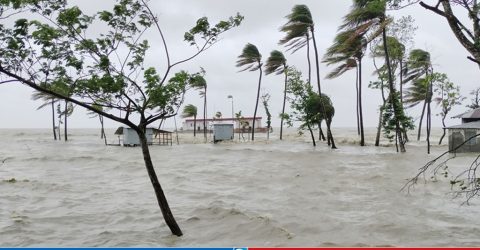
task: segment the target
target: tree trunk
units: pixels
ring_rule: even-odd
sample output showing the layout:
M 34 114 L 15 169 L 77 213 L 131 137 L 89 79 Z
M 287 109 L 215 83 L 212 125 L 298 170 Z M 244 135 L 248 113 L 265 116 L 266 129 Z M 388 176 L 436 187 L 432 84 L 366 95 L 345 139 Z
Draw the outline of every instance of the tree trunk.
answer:
M 325 136 L 322 129 L 322 121 L 320 121 L 318 125 L 319 127 L 319 140 L 324 141 L 326 140 Z
M 52 98 L 51 106 L 52 112 L 52 122 L 53 132 L 54 140 L 58 140 L 57 139 L 55 124 L 55 108 L 54 106 L 55 102 Z
M 421 130 L 424 116 L 426 108 L 427 102 L 427 100 L 425 100 L 424 103 L 420 119 L 419 124 L 418 132 L 417 137 L 417 141 L 419 141 L 421 137 Z
M 403 153 L 406 152 L 405 146 L 403 140 L 403 136 L 401 132 L 400 126 L 400 122 L 397 116 L 397 110 L 395 99 L 395 91 L 392 72 L 387 44 L 387 39 L 386 28 L 383 28 L 382 37 L 383 35 L 383 44 L 385 56 L 385 59 L 387 66 L 389 80 L 390 96 L 390 100 L 392 105 L 394 116 L 396 131 L 396 133 L 398 137 L 400 147 L 400 151 Z
M 194 137 L 196 137 L 196 114 L 194 117 Z
M 385 106 L 385 102 L 380 109 L 379 112 L 379 120 L 377 130 L 375 145 L 377 148 L 380 144 L 380 140 L 382 124 L 383 114 L 383 107 Z
M 314 28 L 312 26 L 311 29 L 312 37 L 314 48 L 315 53 L 316 67 L 317 82 L 318 92 L 320 96 L 322 94 L 321 89 L 320 79 L 319 58 L 317 46 L 314 32 Z
M 439 144 L 440 145 L 441 145 L 444 138 L 446 134 L 445 127 L 446 127 L 445 122 L 446 115 L 442 117 L 443 133 L 440 139 Z
M 308 33 L 307 34 L 307 54 L 308 70 L 308 83 L 310 87 L 311 83 L 311 68 L 310 51 L 310 42 L 309 38 L 310 40 Z
M 98 115 L 100 121 L 101 127 L 101 140 L 103 137 L 105 145 L 109 144 L 107 143 L 107 139 L 104 127 L 104 120 L 102 115 Z
M 155 192 L 156 198 L 165 221 L 167 225 L 170 229 L 173 234 L 177 236 L 182 236 L 183 234 L 176 221 L 170 209 L 169 205 L 162 188 L 157 177 L 151 158 L 147 141 L 145 134 L 145 128 L 140 128 L 142 129 L 137 128 L 137 133 L 139 137 L 141 144 L 143 156 L 146 168 L 152 185 Z
M 360 127 L 361 139 L 360 144 L 361 146 L 365 146 L 364 128 L 363 123 L 363 119 L 362 100 L 362 59 L 360 58 L 358 58 L 359 65 L 358 76 L 358 103 L 359 109 Z
M 331 119 L 327 119 L 326 121 L 327 125 L 327 131 L 329 139 L 331 142 L 331 148 L 333 149 L 337 149 L 336 145 L 334 141 L 333 133 L 331 131 L 331 124 L 332 120 Z
M 288 73 L 286 69 L 285 71 L 285 80 L 284 95 L 282 111 L 281 123 L 280 132 L 280 140 L 284 139 L 283 138 L 283 124 L 285 112 L 286 101 L 287 95 L 287 89 Z
M 428 154 L 430 154 L 431 148 L 430 140 L 431 130 L 431 108 L 432 90 L 432 86 L 431 82 L 428 83 L 427 98 L 427 102 L 428 100 L 427 107 L 427 150 Z M 426 79 L 428 79 L 428 74 L 427 72 Z
M 312 130 L 311 126 L 308 124 L 307 126 L 311 136 L 312 142 L 314 147 L 316 147 L 316 144 L 315 137 Z
M 203 128 L 205 143 L 207 140 L 206 122 L 207 112 L 207 87 L 205 84 L 204 91 L 204 110 L 203 119 L 204 119 L 203 123 L 204 129 Z
M 259 61 L 259 73 L 260 71 L 259 78 L 257 94 L 255 109 L 254 113 L 252 129 L 252 141 L 254 141 L 255 127 L 256 118 L 258 106 L 260 95 L 261 86 L 262 74 L 263 74 L 262 67 L 261 63 Z
M 361 135 L 360 130 L 360 126 L 359 109 L 359 95 L 358 78 L 359 80 L 358 73 L 358 66 L 356 69 L 356 80 L 355 84 L 356 90 L 356 109 L 357 127 L 357 133 L 359 136 Z
M 68 103 L 69 102 L 65 101 L 65 109 L 64 126 L 64 137 L 65 141 L 68 141 L 68 129 L 67 125 L 68 117 Z

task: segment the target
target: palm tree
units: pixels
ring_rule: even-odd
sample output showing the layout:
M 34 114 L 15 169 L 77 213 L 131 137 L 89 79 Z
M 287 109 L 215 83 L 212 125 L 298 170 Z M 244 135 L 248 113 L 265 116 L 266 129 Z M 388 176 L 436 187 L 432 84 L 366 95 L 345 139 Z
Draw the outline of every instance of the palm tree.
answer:
M 274 73 L 278 75 L 283 74 L 285 75 L 284 90 L 284 96 L 282 109 L 280 133 L 280 140 L 282 140 L 285 109 L 287 94 L 288 69 L 286 58 L 284 57 L 283 53 L 277 50 L 275 50 L 271 52 L 271 53 L 265 64 L 265 71 L 266 75 L 268 75 Z
M 41 100 L 45 102 L 36 109 L 38 110 L 48 106 L 51 106 L 52 118 L 52 125 L 54 140 L 57 140 L 57 136 L 55 126 L 55 104 L 57 101 L 58 100 L 54 97 L 50 95 L 46 94 L 42 92 L 34 92 L 32 95 L 32 100 Z
M 191 104 L 189 104 L 184 107 L 181 117 L 182 115 L 182 118 L 193 117 L 194 119 L 194 137 L 196 137 L 196 125 L 197 111 L 197 107 Z
M 252 141 L 254 141 L 255 125 L 256 116 L 259 102 L 261 85 L 262 75 L 263 74 L 262 69 L 262 61 L 261 63 L 262 56 L 255 45 L 248 43 L 244 48 L 241 55 L 240 55 L 236 65 L 238 67 L 245 67 L 239 71 L 255 71 L 259 70 L 259 77 L 257 95 L 252 128 Z
M 194 88 L 198 90 L 200 90 L 200 96 L 203 97 L 204 101 L 203 114 L 203 127 L 204 137 L 206 141 L 207 139 L 207 127 L 206 123 L 207 111 L 207 83 L 204 77 L 205 73 L 205 69 L 201 68 L 200 73 L 194 74 L 189 80 L 189 85 Z
M 359 134 L 361 138 L 360 145 L 365 147 L 363 119 L 362 96 L 362 60 L 364 56 L 364 52 L 366 47 L 366 41 L 364 37 L 355 35 L 353 30 L 348 30 L 338 33 L 334 40 L 334 44 L 328 49 L 323 61 L 327 63 L 327 65 L 340 64 L 340 65 L 327 75 L 327 79 L 332 79 L 340 76 L 351 69 L 356 68 L 356 89 L 357 125 Z
M 293 6 L 292 13 L 286 16 L 287 20 L 287 23 L 280 27 L 280 31 L 284 32 L 286 33 L 285 37 L 280 40 L 279 44 L 287 46 L 287 51 L 291 51 L 294 53 L 302 48 L 306 46 L 307 48 L 308 76 L 308 83 L 311 84 L 311 72 L 310 49 L 310 37 L 308 24 L 309 20 L 308 15 L 303 14 L 301 8 L 297 6 Z
M 425 109 L 427 109 L 427 133 L 428 135 L 430 129 L 428 126 L 431 116 L 430 106 L 432 93 L 432 89 L 431 82 L 429 79 L 429 75 L 431 67 L 431 61 L 429 52 L 419 49 L 415 49 L 410 52 L 405 71 L 406 75 L 404 82 L 412 82 L 412 86 L 410 90 L 408 95 L 410 96 L 409 100 L 405 100 L 406 103 L 415 104 L 414 106 L 418 104 L 418 102 L 411 102 L 420 100 L 425 102 L 422 110 L 422 114 L 420 118 L 419 127 L 418 129 L 417 140 L 420 140 L 422 124 L 425 112 Z M 429 134 L 426 139 L 429 140 Z
M 339 28 L 344 29 L 355 29 L 355 35 L 361 35 L 368 34 L 367 44 L 381 35 L 383 42 L 385 56 L 385 60 L 387 68 L 389 87 L 389 100 L 393 110 L 393 120 L 395 124 L 396 137 L 400 145 L 401 152 L 405 152 L 404 137 L 400 124 L 400 116 L 403 110 L 397 106 L 396 98 L 397 98 L 396 90 L 394 86 L 393 70 L 391 65 L 387 42 L 387 31 L 386 27 L 391 23 L 391 19 L 386 16 L 386 0 L 355 0 L 351 12 L 344 17 L 344 24 Z

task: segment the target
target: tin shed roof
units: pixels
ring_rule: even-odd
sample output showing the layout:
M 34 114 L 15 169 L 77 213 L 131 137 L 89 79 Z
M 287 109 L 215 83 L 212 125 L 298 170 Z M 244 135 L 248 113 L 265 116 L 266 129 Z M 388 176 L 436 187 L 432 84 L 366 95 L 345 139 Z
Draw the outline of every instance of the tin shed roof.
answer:
M 453 118 L 468 118 L 466 119 L 479 118 L 480 120 L 480 108 L 479 108 L 472 110 L 462 114 L 452 117 Z
M 475 121 L 477 122 L 472 122 L 466 123 L 459 125 L 448 127 L 445 129 L 480 129 L 480 121 Z

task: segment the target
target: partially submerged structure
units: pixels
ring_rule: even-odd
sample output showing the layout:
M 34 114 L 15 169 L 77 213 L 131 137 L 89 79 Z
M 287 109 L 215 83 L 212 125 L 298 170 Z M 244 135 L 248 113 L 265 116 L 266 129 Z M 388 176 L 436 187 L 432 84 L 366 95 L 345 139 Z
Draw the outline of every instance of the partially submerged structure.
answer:
M 476 152 L 480 152 L 480 137 L 474 137 L 480 133 L 480 108 L 479 108 L 454 117 L 453 118 L 462 118 L 462 124 L 446 128 L 444 128 L 448 130 L 449 140 L 449 150 L 455 150 L 456 153 Z M 462 145 L 459 149 L 455 149 L 461 145 Z
M 172 137 L 172 132 L 153 128 L 147 128 L 145 132 L 146 137 L 148 145 L 172 145 L 173 140 Z M 114 144 L 120 146 L 140 146 L 140 141 L 138 136 L 135 130 L 131 129 L 132 128 L 119 127 L 114 134 L 118 136 L 118 144 Z
M 218 142 L 219 141 L 229 140 L 233 140 L 234 136 L 234 131 L 233 124 L 214 124 L 213 127 L 213 139 L 214 143 Z

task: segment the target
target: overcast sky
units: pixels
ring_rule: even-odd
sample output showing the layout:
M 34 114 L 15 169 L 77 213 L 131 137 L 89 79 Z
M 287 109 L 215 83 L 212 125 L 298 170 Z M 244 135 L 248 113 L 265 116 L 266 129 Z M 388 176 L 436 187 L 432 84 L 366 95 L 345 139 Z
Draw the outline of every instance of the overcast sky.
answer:
M 319 49 L 321 56 L 332 41 L 344 15 L 348 12 L 351 4 L 350 0 L 327 1 L 323 0 L 300 1 L 282 0 L 248 0 L 236 1 L 214 0 L 155 0 L 150 3 L 153 11 L 157 13 L 170 50 L 173 61 L 182 59 L 194 52 L 183 40 L 183 33 L 192 27 L 199 17 L 207 16 L 212 24 L 239 12 L 246 17 L 241 26 L 223 34 L 222 40 L 204 54 L 189 63 L 177 67 L 174 71 L 183 69 L 195 72 L 202 66 L 207 72 L 206 77 L 209 88 L 208 109 L 210 118 L 217 111 L 223 112 L 224 117 L 231 117 L 231 100 L 226 96 L 233 95 L 235 113 L 241 109 L 243 116 L 252 116 L 254 109 L 258 72 L 238 72 L 235 63 L 245 44 L 249 42 L 256 45 L 265 59 L 273 49 L 284 50 L 277 43 L 284 35 L 277 30 L 285 21 L 285 17 L 295 4 L 308 4 L 314 18 Z M 460 85 L 462 93 L 466 96 L 473 89 L 479 86 L 479 68 L 465 59 L 468 54 L 464 48 L 460 46 L 443 19 L 425 10 L 419 6 L 413 6 L 401 11 L 389 13 L 395 16 L 410 15 L 414 17 L 418 28 L 415 39 L 415 48 L 430 50 L 436 71 L 447 73 L 453 82 Z M 15 84 L 5 84 L 0 86 L 0 128 L 49 128 L 51 123 L 49 109 L 36 111 L 41 102 L 31 101 L 32 89 Z M 336 110 L 333 125 L 337 127 L 355 127 L 355 72 L 351 71 L 336 80 L 322 80 L 322 90 L 331 97 Z M 367 89 L 368 82 L 376 79 L 372 74 L 371 58 L 367 57 L 364 62 L 364 119 L 366 127 L 375 127 L 378 121 L 378 107 L 381 101 L 379 91 Z M 278 115 L 281 111 L 283 84 L 283 76 L 265 76 L 261 87 L 271 95 L 270 104 L 274 128 L 279 126 Z M 153 32 L 147 35 L 151 48 L 147 60 L 161 72 L 166 68 L 159 35 Z M 98 127 L 98 119 L 89 119 L 84 109 L 77 108 L 69 123 L 71 128 L 85 128 Z M 112 1 L 77 0 L 70 3 L 79 5 L 87 12 L 91 13 L 112 7 Z M 301 50 L 294 54 L 286 53 L 288 62 L 304 72 L 308 70 L 305 57 L 307 51 Z M 195 104 L 201 113 L 202 101 L 197 92 L 192 90 L 186 96 L 185 104 Z M 420 106 L 407 112 L 418 119 Z M 321 65 L 321 75 L 325 76 L 331 68 Z M 455 109 L 452 114 L 457 114 L 465 111 L 464 105 Z M 435 127 L 440 127 L 440 120 L 436 116 L 432 122 Z M 259 116 L 266 117 L 263 107 L 259 106 Z M 116 123 L 108 121 L 107 127 L 117 127 Z M 447 124 L 455 124 L 460 121 L 447 119 Z M 434 113 L 438 113 L 439 109 L 435 106 Z M 182 119 L 177 119 L 180 126 Z M 168 125 L 173 126 L 171 120 Z

